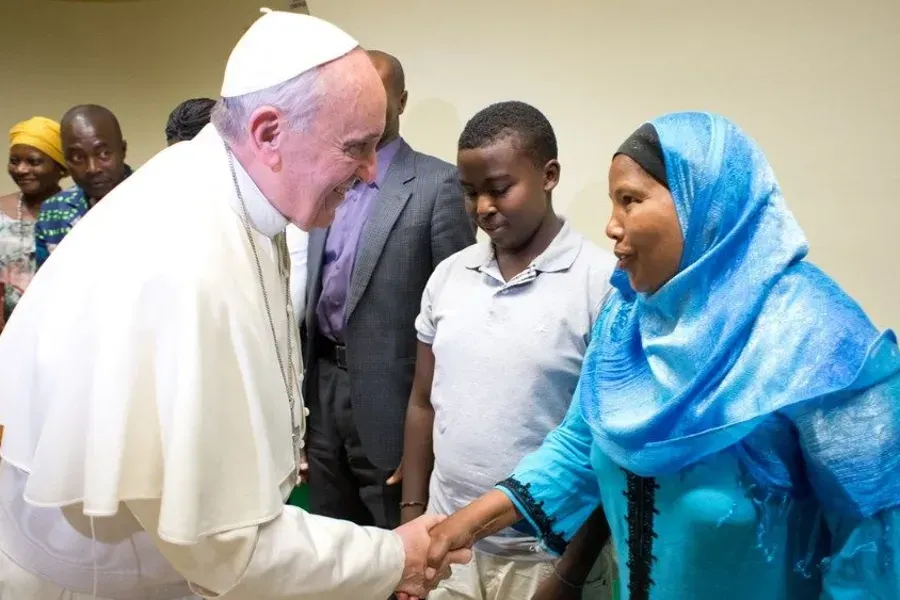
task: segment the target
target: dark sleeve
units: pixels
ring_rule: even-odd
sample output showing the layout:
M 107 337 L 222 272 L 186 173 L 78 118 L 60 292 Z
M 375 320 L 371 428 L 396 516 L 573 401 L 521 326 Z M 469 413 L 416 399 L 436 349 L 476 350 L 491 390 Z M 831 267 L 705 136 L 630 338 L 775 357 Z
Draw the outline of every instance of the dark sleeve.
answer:
M 34 230 L 35 240 L 35 246 L 36 268 L 40 268 L 49 256 L 49 250 L 47 240 L 46 224 L 41 218 L 40 213 L 35 224 Z

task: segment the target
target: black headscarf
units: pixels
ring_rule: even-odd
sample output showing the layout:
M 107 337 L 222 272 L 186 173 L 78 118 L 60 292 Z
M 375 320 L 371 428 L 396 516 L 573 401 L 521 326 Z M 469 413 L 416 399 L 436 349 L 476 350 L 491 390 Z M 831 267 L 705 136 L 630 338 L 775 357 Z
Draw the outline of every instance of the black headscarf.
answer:
M 628 156 L 641 166 L 643 170 L 668 189 L 668 185 L 663 154 L 657 131 L 651 123 L 645 123 L 632 134 L 619 148 L 614 156 L 621 154 Z
M 187 100 L 176 107 L 169 116 L 165 131 L 167 140 L 172 141 L 186 141 L 192 139 L 209 123 L 211 111 L 216 102 L 209 98 L 197 98 Z

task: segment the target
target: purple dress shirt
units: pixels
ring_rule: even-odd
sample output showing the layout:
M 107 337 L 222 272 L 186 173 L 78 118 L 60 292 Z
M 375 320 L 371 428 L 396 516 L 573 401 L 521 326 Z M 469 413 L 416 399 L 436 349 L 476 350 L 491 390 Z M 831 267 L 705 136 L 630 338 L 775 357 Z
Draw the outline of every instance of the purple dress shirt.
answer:
M 327 234 L 322 263 L 322 290 L 316 308 L 317 321 L 320 332 L 336 342 L 343 343 L 343 332 L 346 322 L 346 308 L 350 287 L 351 277 L 359 247 L 362 232 L 389 167 L 398 150 L 405 143 L 399 137 L 377 150 L 377 172 L 375 182 L 370 185 L 360 180 L 348 191 L 344 201 L 336 211 L 334 221 Z

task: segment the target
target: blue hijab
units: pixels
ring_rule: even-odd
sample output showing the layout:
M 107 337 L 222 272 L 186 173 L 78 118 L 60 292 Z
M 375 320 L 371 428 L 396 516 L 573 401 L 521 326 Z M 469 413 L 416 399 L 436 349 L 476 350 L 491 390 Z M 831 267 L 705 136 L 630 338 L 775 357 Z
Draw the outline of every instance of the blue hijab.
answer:
M 805 260 L 808 248 L 804 234 L 786 205 L 772 169 L 757 145 L 735 125 L 719 115 L 677 112 L 652 121 L 662 146 L 666 176 L 685 241 L 679 273 L 652 295 L 634 293 L 622 271 L 613 274 L 614 291 L 599 317 L 583 364 L 580 407 L 600 449 L 620 466 L 644 477 L 676 472 L 747 437 L 768 414 L 834 393 L 863 390 L 900 372 L 900 355 L 893 332 L 879 333 L 860 308 L 834 281 Z

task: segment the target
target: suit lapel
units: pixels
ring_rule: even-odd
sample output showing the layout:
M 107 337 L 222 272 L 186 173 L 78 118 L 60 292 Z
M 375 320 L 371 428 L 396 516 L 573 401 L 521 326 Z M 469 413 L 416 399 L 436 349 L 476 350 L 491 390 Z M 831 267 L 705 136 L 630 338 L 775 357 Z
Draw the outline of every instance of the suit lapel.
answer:
M 396 221 L 411 196 L 411 187 L 409 183 L 415 178 L 415 154 L 405 142 L 397 152 L 385 177 L 384 182 L 375 200 L 375 204 L 362 232 L 359 248 L 351 278 L 349 295 L 346 311 L 346 319 L 348 322 L 366 289 L 388 238 Z

